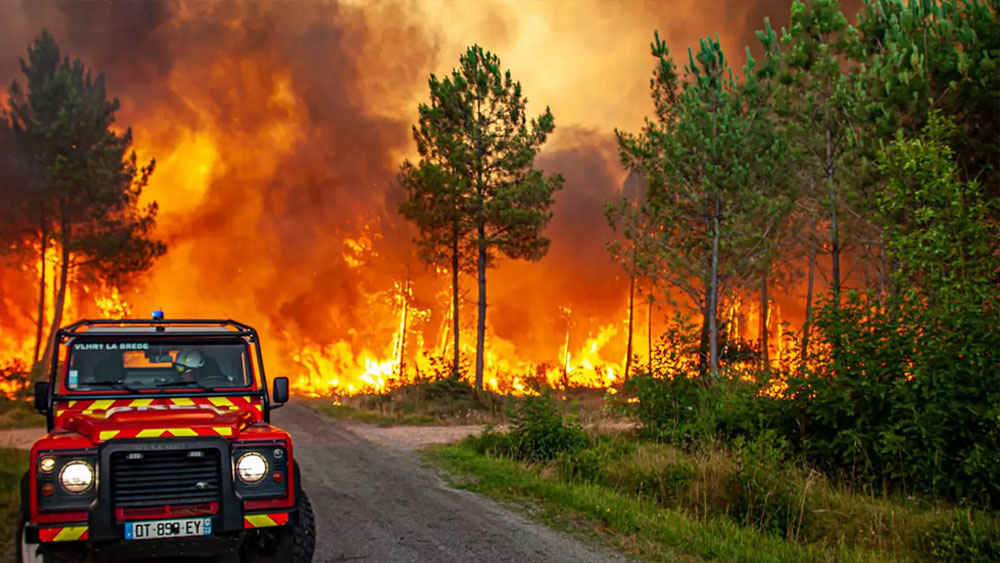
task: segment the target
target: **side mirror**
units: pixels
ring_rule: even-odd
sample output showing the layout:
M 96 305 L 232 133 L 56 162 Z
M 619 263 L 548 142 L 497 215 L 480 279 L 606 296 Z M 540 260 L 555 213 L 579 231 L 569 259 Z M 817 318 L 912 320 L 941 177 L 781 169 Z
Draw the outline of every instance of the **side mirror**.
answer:
M 34 408 L 39 412 L 45 414 L 48 410 L 48 400 L 50 384 L 47 382 L 37 382 L 34 386 Z
M 273 380 L 272 403 L 272 409 L 276 405 L 280 405 L 289 402 L 289 383 L 287 377 L 278 377 Z

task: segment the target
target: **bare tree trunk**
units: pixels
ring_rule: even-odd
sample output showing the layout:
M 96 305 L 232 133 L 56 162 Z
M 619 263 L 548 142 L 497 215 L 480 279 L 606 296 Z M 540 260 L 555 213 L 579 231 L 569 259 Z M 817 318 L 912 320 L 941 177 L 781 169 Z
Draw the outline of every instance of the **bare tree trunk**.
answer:
M 649 373 L 652 374 L 654 357 L 654 353 L 653 340 L 652 336 L 653 332 L 652 326 L 653 320 L 652 314 L 653 310 L 653 300 L 652 287 L 648 298 L 647 331 L 647 341 L 649 357 Z
M 831 237 L 832 247 L 831 251 L 833 303 L 835 309 L 839 308 L 841 288 L 840 269 L 840 251 L 836 191 L 834 180 L 834 169 L 833 156 L 832 133 L 828 124 L 826 130 L 826 166 L 825 170 L 830 196 L 831 228 Z
M 805 320 L 803 326 L 803 334 L 801 355 L 804 362 L 808 356 L 810 332 L 812 318 L 812 306 L 814 290 L 814 281 L 816 257 L 816 253 L 815 242 L 810 240 L 808 266 L 808 278 L 806 302 L 805 313 Z
M 769 313 L 769 305 L 767 291 L 767 274 L 762 275 L 761 286 L 761 297 L 760 308 L 761 310 L 759 328 L 759 342 L 761 350 L 760 354 L 761 362 L 761 369 L 766 370 L 770 369 L 768 345 L 769 327 L 768 319 Z
M 627 347 L 627 352 L 624 377 L 626 380 L 630 377 L 633 352 L 633 337 L 634 315 L 634 299 L 636 280 L 634 276 L 630 276 L 629 309 L 628 324 Z
M 460 351 L 459 346 L 460 342 L 459 329 L 459 273 L 458 228 L 456 224 L 453 228 L 452 251 L 452 294 L 453 332 L 453 353 L 452 378 L 456 380 L 459 378 L 460 366 Z
M 68 274 L 70 257 L 68 227 L 64 222 L 62 230 L 61 245 L 60 278 L 59 276 L 58 291 L 54 305 L 54 317 L 47 340 L 45 352 L 43 356 L 43 364 L 47 369 L 52 366 L 56 335 L 62 322 L 62 316 L 65 302 L 68 280 Z
M 711 270 L 708 308 L 709 338 L 709 367 L 712 378 L 718 377 L 719 371 L 719 331 L 717 315 L 719 282 L 718 284 L 720 232 L 719 224 L 720 204 L 719 197 L 715 197 L 715 211 L 712 221 L 713 232 Z
M 398 375 L 401 379 L 404 373 L 405 363 L 405 352 L 408 317 L 409 294 L 410 286 L 409 268 L 408 267 L 406 282 L 403 289 L 403 313 L 401 326 L 400 343 L 398 361 Z
M 477 332 L 477 349 L 475 383 L 475 390 L 483 391 L 484 345 L 486 318 L 486 260 L 487 256 L 486 249 L 485 230 L 484 226 L 479 226 L 478 231 L 479 240 L 478 247 L 478 258 L 477 262 L 479 294 Z
M 33 365 L 39 361 L 39 354 L 41 346 L 43 327 L 45 320 L 46 275 L 47 265 L 45 260 L 48 246 L 48 233 L 44 223 L 41 230 L 40 243 L 41 249 L 40 256 L 39 295 L 35 342 L 33 358 Z

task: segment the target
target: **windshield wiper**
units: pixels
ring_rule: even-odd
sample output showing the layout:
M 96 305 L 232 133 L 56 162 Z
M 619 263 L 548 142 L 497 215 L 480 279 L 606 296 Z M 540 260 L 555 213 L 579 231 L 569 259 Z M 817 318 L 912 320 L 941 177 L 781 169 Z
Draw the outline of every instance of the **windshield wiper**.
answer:
M 203 390 L 212 390 L 212 388 L 203 386 L 199 382 L 195 381 L 177 381 L 173 382 L 166 382 L 157 384 L 156 387 L 159 388 L 182 387 L 193 386 L 197 387 Z

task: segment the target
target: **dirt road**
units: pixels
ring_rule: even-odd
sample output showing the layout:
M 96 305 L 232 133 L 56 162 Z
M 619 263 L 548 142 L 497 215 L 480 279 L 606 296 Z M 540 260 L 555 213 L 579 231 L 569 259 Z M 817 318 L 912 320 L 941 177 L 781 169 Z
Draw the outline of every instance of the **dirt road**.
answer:
M 325 418 L 304 407 L 291 404 L 273 413 L 273 422 L 292 433 L 295 445 L 295 455 L 301 464 L 304 485 L 317 512 L 317 545 L 314 563 L 350 561 L 387 562 L 553 562 L 582 563 L 625 560 L 609 554 L 600 553 L 561 533 L 554 532 L 477 495 L 448 488 L 433 472 L 420 466 L 414 454 L 375 445 L 362 438 L 342 423 Z
M 296 457 L 301 464 L 304 484 L 317 514 L 317 544 L 313 563 L 354 562 L 382 563 L 445 562 L 548 562 L 587 563 L 625 560 L 616 554 L 601 553 L 560 532 L 552 531 L 475 494 L 448 488 L 434 472 L 421 466 L 415 450 L 430 444 L 455 441 L 481 428 L 475 427 L 398 427 L 382 428 L 361 423 L 335 421 L 322 416 L 303 406 L 290 404 L 274 412 L 272 422 L 293 434 Z M 45 429 L 34 428 L 0 431 L 0 446 L 28 449 Z

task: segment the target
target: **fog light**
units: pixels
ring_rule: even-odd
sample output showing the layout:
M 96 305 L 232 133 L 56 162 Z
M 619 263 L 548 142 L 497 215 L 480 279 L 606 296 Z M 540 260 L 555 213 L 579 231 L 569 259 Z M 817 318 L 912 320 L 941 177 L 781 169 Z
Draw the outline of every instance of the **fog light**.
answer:
M 274 482 L 278 483 L 282 483 L 283 481 L 283 474 L 277 472 L 273 474 L 273 478 Z
M 42 486 L 41 491 L 44 496 L 48 497 L 53 495 L 54 491 L 54 487 L 51 483 L 47 483 Z
M 54 469 L 55 463 L 55 459 L 52 457 L 43 457 L 39 462 L 39 468 L 41 472 L 46 473 L 50 473 Z

